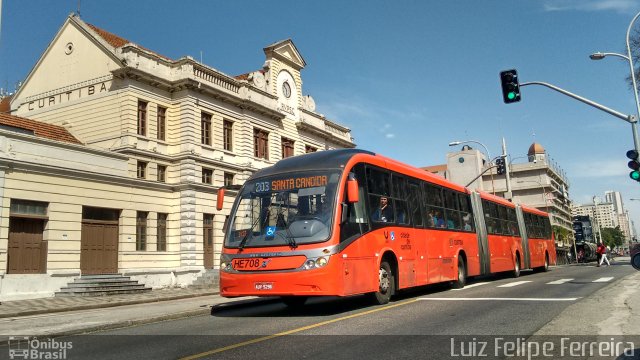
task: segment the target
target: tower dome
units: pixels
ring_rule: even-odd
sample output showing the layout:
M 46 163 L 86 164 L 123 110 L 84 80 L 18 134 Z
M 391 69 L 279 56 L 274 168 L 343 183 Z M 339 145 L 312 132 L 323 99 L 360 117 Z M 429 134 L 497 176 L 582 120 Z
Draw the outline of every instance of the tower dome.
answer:
M 528 151 L 528 155 L 531 156 L 533 156 L 537 154 L 543 154 L 545 153 L 545 149 L 539 144 L 537 143 L 533 143 L 530 147 Z

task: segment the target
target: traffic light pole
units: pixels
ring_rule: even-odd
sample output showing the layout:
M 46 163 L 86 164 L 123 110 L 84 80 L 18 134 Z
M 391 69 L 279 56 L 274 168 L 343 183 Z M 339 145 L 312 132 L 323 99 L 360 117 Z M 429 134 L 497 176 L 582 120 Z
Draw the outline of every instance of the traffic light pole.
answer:
M 512 197 L 512 192 L 510 178 L 509 168 L 507 161 L 507 157 L 506 142 L 503 136 L 502 141 L 502 151 L 503 149 L 502 157 L 505 163 L 505 170 L 506 188 L 507 190 L 505 194 L 504 193 L 504 198 L 510 201 L 511 201 Z
M 635 150 L 640 154 L 640 141 L 638 137 L 637 126 L 638 119 L 632 115 L 626 115 L 593 101 L 572 93 L 568 91 L 548 83 L 535 81 L 533 82 L 528 82 L 520 84 L 520 87 L 531 85 L 539 85 L 544 86 L 568 96 L 605 112 L 621 119 L 631 124 Z M 636 160 L 640 161 L 640 156 L 639 154 Z

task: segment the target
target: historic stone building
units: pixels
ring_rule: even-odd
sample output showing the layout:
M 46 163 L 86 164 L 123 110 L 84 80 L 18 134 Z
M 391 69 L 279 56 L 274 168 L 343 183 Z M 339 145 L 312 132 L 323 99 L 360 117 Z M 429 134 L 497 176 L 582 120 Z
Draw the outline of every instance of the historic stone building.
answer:
M 264 48 L 266 60 L 258 69 L 239 76 L 230 76 L 188 57 L 171 59 L 87 23 L 71 14 L 64 23 L 10 102 L 10 113 L 22 121 L 37 120 L 28 126 L 0 124 L 0 151 L 10 155 L 0 162 L 0 299 L 23 297 L 48 296 L 80 274 L 120 273 L 130 275 L 148 286 L 187 286 L 208 269 L 217 269 L 222 241 L 222 227 L 234 196 L 228 196 L 225 209 L 219 213 L 215 208 L 216 191 L 219 186 L 242 183 L 254 172 L 283 158 L 318 150 L 355 147 L 349 130 L 316 112 L 313 98 L 303 94 L 301 72 L 306 63 L 291 40 L 280 41 Z M 49 137 L 42 139 L 31 129 L 46 125 L 70 134 L 71 142 Z M 26 230 L 38 250 L 17 240 Z M 15 264 L 16 255 L 26 259 L 29 263 Z

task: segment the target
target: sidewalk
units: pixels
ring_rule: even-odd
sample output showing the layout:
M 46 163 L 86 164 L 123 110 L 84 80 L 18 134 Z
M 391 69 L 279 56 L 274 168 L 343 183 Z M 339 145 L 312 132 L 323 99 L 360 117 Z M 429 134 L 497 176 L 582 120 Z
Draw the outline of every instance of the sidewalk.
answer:
M 636 336 L 640 335 L 640 271 L 636 271 L 619 280 L 610 284 L 604 288 L 584 299 L 568 307 L 557 317 L 537 331 L 534 335 L 597 335 L 608 336 L 623 335 Z M 617 256 L 614 264 L 629 264 L 631 258 L 627 256 Z
M 9 301 L 3 301 L 0 305 L 0 318 L 15 317 L 80 310 L 94 309 L 137 304 L 158 302 L 213 295 L 219 295 L 218 288 L 199 289 L 181 288 L 170 288 L 168 289 L 160 289 L 138 294 L 127 294 L 107 296 L 91 297 L 53 297 L 33 299 Z

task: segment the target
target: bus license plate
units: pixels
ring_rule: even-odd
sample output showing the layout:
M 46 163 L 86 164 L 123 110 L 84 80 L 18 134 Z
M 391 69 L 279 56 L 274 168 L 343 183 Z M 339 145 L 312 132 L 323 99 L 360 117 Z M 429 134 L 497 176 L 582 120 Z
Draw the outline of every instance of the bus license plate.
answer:
M 273 283 L 267 282 L 257 282 L 259 283 L 255 283 L 255 289 L 258 290 L 272 290 L 273 288 Z
M 237 258 L 232 260 L 232 265 L 235 270 L 256 270 L 264 268 L 268 263 L 259 258 Z

